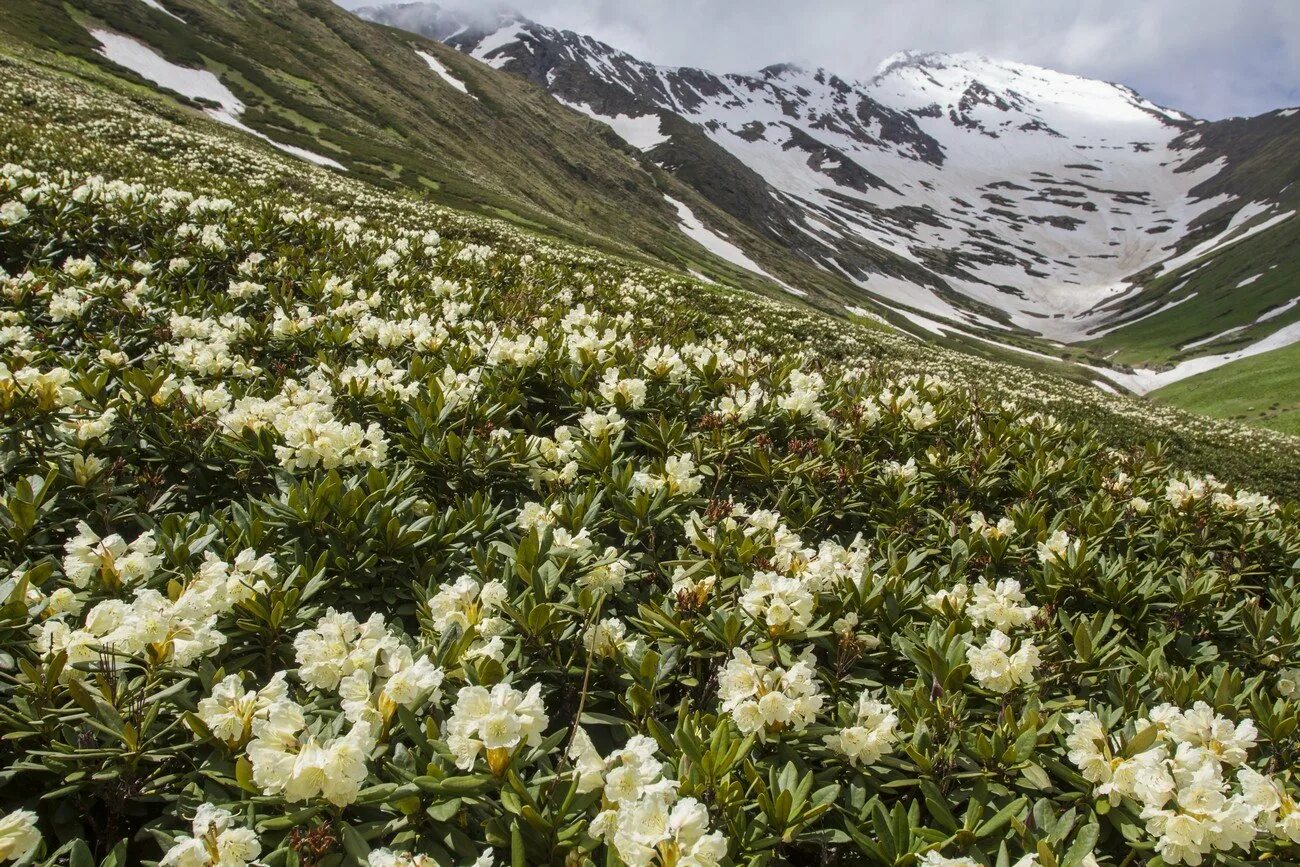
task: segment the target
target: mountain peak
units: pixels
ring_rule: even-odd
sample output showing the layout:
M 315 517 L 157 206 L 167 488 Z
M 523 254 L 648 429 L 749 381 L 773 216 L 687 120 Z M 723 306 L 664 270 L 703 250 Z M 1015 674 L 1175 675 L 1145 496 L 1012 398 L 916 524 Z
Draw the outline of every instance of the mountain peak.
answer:
M 966 52 L 958 53 L 913 50 L 907 49 L 893 54 L 885 58 L 877 68 L 876 77 L 881 77 L 897 69 L 905 67 L 928 68 L 944 68 L 955 65 L 973 65 L 977 63 L 990 63 L 989 59 L 981 55 Z
M 495 32 L 512 25 L 521 25 L 534 23 L 513 7 L 504 2 L 487 2 L 472 9 L 462 8 L 450 8 L 428 0 L 414 0 L 410 2 L 362 6 L 353 11 L 357 16 L 427 36 L 442 41 L 458 33 L 470 31 L 485 34 Z
M 784 62 L 769 65 L 760 69 L 758 75 L 764 78 L 782 78 L 794 75 L 803 75 L 807 74 L 807 70 L 802 66 L 798 64 L 790 62 Z
M 1024 63 L 994 58 L 972 52 L 957 53 L 904 51 L 887 57 L 878 68 L 872 84 L 907 101 L 920 99 L 916 106 L 963 101 L 996 102 L 999 106 L 1020 108 L 1033 105 L 1045 110 L 1051 107 L 1069 114 L 1133 121 L 1154 119 L 1164 124 L 1180 126 L 1194 119 L 1182 112 L 1166 108 L 1146 99 L 1127 86 Z

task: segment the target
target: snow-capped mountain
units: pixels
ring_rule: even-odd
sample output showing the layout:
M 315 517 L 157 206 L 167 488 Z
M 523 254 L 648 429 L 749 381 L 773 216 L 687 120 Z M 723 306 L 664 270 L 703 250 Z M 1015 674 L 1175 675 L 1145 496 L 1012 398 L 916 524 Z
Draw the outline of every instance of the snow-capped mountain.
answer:
M 607 124 L 631 146 L 765 237 L 829 274 L 846 278 L 923 328 L 1016 329 L 1067 342 L 1087 341 L 1148 316 L 1156 306 L 1177 304 L 1179 289 L 1151 283 L 1294 215 L 1280 189 L 1249 189 L 1233 174 L 1231 145 L 1205 143 L 1208 124 L 1145 99 L 1127 87 L 977 55 L 903 53 L 889 59 L 869 81 L 848 81 L 826 70 L 778 64 L 746 75 L 652 65 L 587 36 L 544 26 L 510 13 L 468 19 L 419 3 L 362 9 L 361 16 L 433 37 L 497 68 L 526 77 L 571 107 Z M 1278 112 L 1290 135 L 1300 130 L 1300 119 Z M 1282 173 L 1300 174 L 1294 160 Z

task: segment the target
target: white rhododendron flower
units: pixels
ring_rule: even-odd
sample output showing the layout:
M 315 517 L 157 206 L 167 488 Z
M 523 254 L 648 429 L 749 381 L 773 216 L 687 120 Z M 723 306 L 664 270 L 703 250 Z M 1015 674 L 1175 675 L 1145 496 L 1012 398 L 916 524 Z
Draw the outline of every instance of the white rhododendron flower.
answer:
M 1078 550 L 1080 544 L 1078 539 L 1072 539 L 1065 530 L 1057 530 L 1048 536 L 1047 540 L 1038 544 L 1038 552 L 1041 562 L 1048 564 L 1064 561 L 1070 554 Z
M 396 644 L 380 649 L 381 660 L 373 670 L 358 668 L 341 679 L 338 690 L 345 717 L 354 722 L 367 720 L 380 727 L 390 720 L 398 708 L 414 710 L 429 702 L 436 702 L 440 696 L 439 689 L 444 679 L 444 671 L 425 656 L 415 657 L 405 644 Z
M 404 852 L 395 852 L 388 849 L 374 849 L 369 853 L 367 863 L 369 867 L 438 867 L 438 862 L 430 856 L 422 854 L 415 854 Z M 466 867 L 492 867 L 495 863 L 495 857 L 493 851 L 487 850 Z
M 971 531 L 989 539 L 1003 539 L 1013 535 L 1016 530 L 1015 522 L 1009 517 L 1000 518 L 994 525 L 989 523 L 982 512 L 973 512 L 969 520 L 969 527 Z
M 610 403 L 618 402 L 633 408 L 639 408 L 645 405 L 647 389 L 645 380 L 635 378 L 622 378 L 618 370 L 612 368 L 607 369 L 599 387 L 601 398 Z
M 550 506 L 545 506 L 539 503 L 530 501 L 521 506 L 517 515 L 514 525 L 522 531 L 541 530 L 554 525 L 561 510 L 561 503 L 555 503 Z
M 924 854 L 919 862 L 919 867 L 980 867 L 978 862 L 968 857 L 946 857 L 935 851 L 929 851 Z
M 639 471 L 634 474 L 633 485 L 636 490 L 652 493 L 665 492 L 671 495 L 693 495 L 698 493 L 703 483 L 703 476 L 696 473 L 697 467 L 691 455 L 672 455 L 665 460 L 662 472 L 658 473 Z
M 656 758 L 657 744 L 651 738 L 635 735 L 621 748 L 602 759 L 584 730 L 578 727 L 568 753 L 578 775 L 578 788 L 582 793 L 601 790 L 604 807 L 587 829 L 593 837 L 609 841 L 624 864 L 632 865 L 670 864 L 712 867 L 726 856 L 728 848 L 725 837 L 718 831 L 708 832 L 709 817 L 705 807 L 693 798 L 678 799 L 678 781 L 663 778 L 664 765 Z
M 655 862 L 657 856 L 663 864 L 675 864 L 681 867 L 715 867 L 727 854 L 727 841 L 720 831 L 708 832 L 708 814 L 703 805 L 693 798 L 675 800 L 663 796 L 643 798 L 617 811 L 612 819 L 596 819 L 589 830 L 594 836 L 609 837 L 620 857 L 630 867 L 645 867 Z
M 470 576 L 462 576 L 453 582 L 442 585 L 428 603 L 432 630 L 439 635 L 445 635 L 455 629 L 465 633 L 473 628 L 482 626 L 507 599 L 508 595 L 505 585 L 499 581 L 491 581 L 481 585 Z M 488 632 L 493 632 L 490 626 Z
M 1235 725 L 1225 717 L 1216 713 L 1207 703 L 1198 701 L 1189 710 L 1167 715 L 1164 721 L 1170 736 L 1178 742 L 1207 752 L 1218 761 L 1234 767 L 1244 763 L 1250 750 L 1254 748 L 1258 735 L 1254 722 L 1248 718 Z
M 799 579 L 767 571 L 760 571 L 754 575 L 740 601 L 741 607 L 753 618 L 764 625 L 772 636 L 804 632 L 810 626 L 816 599 Z
M 380 651 L 395 643 L 386 630 L 383 616 L 376 613 L 362 624 L 350 613 L 341 613 L 332 608 L 318 620 L 314 628 L 300 632 L 294 640 L 299 677 L 310 686 L 325 690 L 335 690 L 343 678 L 358 670 L 368 673 L 374 669 Z
M 1013 652 L 1011 639 L 1001 631 L 993 629 L 982 646 L 973 645 L 967 649 L 966 657 L 971 669 L 972 676 L 981 686 L 994 692 L 1004 693 L 1020 685 L 1032 685 L 1034 670 L 1039 663 L 1039 653 L 1033 641 L 1025 639 Z
M 808 658 L 801 659 L 787 669 L 771 663 L 765 663 L 741 648 L 736 648 L 719 676 L 718 690 L 723 713 L 730 713 L 744 734 L 757 733 L 762 740 L 770 734 L 786 730 L 801 731 L 811 723 L 822 707 L 824 699 L 816 680 L 814 663 Z
M 970 599 L 966 606 L 966 614 L 976 626 L 988 626 L 1004 632 L 1027 625 L 1038 611 L 1037 606 L 1024 605 L 1026 598 L 1018 581 L 1014 579 L 1001 579 L 993 587 L 981 578 L 970 588 Z
M 29 810 L 19 809 L 4 815 L 0 820 L 0 860 L 21 860 L 33 854 L 42 841 L 42 837 L 37 827 L 37 814 Z
M 604 619 L 588 628 L 583 635 L 583 643 L 588 652 L 597 658 L 613 658 L 626 649 L 630 649 L 632 644 L 627 637 L 628 629 L 625 623 L 618 618 L 610 617 Z
M 1198 865 L 1214 851 L 1249 850 L 1261 834 L 1294 841 L 1300 832 L 1300 811 L 1286 789 L 1272 778 L 1244 765 L 1258 738 L 1253 721 L 1246 718 L 1235 724 L 1201 701 L 1185 711 L 1166 704 L 1153 709 L 1147 718 L 1136 721 L 1137 732 L 1155 731 L 1156 739 L 1142 752 L 1123 758 L 1095 714 L 1081 711 L 1068 716 L 1073 727 L 1067 738 L 1070 761 L 1115 805 L 1126 797 L 1138 803 L 1146 832 L 1156 839 L 1156 849 L 1168 863 Z M 1235 767 L 1237 786 L 1232 785 L 1232 771 Z
M 15 225 L 27 219 L 30 214 L 29 210 L 23 203 L 14 201 L 7 201 L 0 205 L 0 224 L 9 225 Z
M 252 729 L 253 738 L 247 746 L 247 754 L 252 766 L 254 783 L 266 794 L 279 795 L 292 804 L 320 797 L 337 806 L 344 806 L 354 801 L 369 772 L 367 762 L 376 742 L 376 733 L 372 724 L 364 720 L 353 724 L 344 734 L 323 741 L 306 730 L 307 721 L 301 706 L 287 699 L 271 703 L 263 718 L 255 718 Z
M 826 384 L 821 375 L 814 373 L 809 374 L 799 370 L 795 370 L 790 373 L 787 383 L 788 391 L 778 397 L 777 402 L 781 409 L 794 415 L 804 415 L 816 412 L 819 408 L 818 399 Z
M 115 533 L 102 538 L 81 521 L 78 525 L 78 535 L 64 543 L 63 569 L 69 580 L 78 588 L 85 588 L 94 580 L 110 589 L 147 580 L 161 564 L 163 558 L 156 553 L 156 544 L 152 531 L 143 532 L 129 544 L 119 535 Z
M 48 621 L 38 628 L 38 644 L 42 654 L 68 652 L 70 662 L 85 663 L 95 660 L 98 648 L 111 648 L 116 653 L 134 657 L 149 653 L 159 659 L 168 659 L 185 666 L 220 649 L 228 639 L 218 627 L 218 620 L 265 585 L 261 575 L 273 575 L 274 564 L 267 559 L 249 560 L 251 551 L 244 554 L 245 560 L 232 566 L 210 555 L 190 582 L 172 587 L 174 600 L 151 588 L 138 588 L 131 600 L 109 599 L 95 605 L 86 615 L 83 627 L 75 628 L 60 621 Z M 119 581 L 154 570 L 158 558 L 132 550 L 108 567 Z M 65 668 L 62 675 L 65 680 L 78 675 L 76 669 Z M 147 567 L 140 564 L 145 559 L 151 562 Z M 154 549 L 151 538 L 147 550 Z M 101 578 L 110 573 L 101 570 Z
M 244 688 L 241 674 L 231 674 L 215 685 L 210 695 L 201 700 L 198 705 L 198 717 L 216 737 L 234 749 L 246 742 L 251 733 L 254 719 L 260 714 L 264 717 L 274 703 L 288 698 L 288 689 L 284 671 L 276 673 L 268 683 L 259 690 L 248 690 Z
M 597 593 L 617 593 L 623 589 L 628 575 L 632 568 L 631 563 L 614 548 L 609 546 L 600 557 L 600 562 L 593 565 L 576 580 L 579 586 L 586 587 Z
M 956 612 L 962 612 L 966 607 L 971 592 L 967 584 L 960 583 L 950 588 L 942 589 L 926 595 L 925 600 L 926 606 L 937 611 L 942 611 L 947 606 L 951 606 Z
M 847 758 L 850 764 L 872 764 L 891 751 L 897 739 L 898 717 L 894 707 L 863 692 L 851 713 L 850 724 L 823 739 L 829 748 Z
M 542 703 L 539 684 L 534 684 L 525 694 L 505 682 L 488 689 L 474 685 L 461 687 L 447 725 L 447 743 L 455 757 L 457 767 L 469 771 L 480 753 L 486 753 L 488 764 L 494 773 L 503 774 L 518 746 L 538 746 L 549 720 Z
M 591 440 L 598 440 L 614 437 L 624 429 L 626 422 L 616 410 L 612 408 L 603 413 L 591 409 L 586 410 L 579 420 L 578 425 Z
M 254 830 L 234 824 L 234 817 L 231 812 L 208 803 L 199 805 L 192 823 L 192 835 L 180 837 L 166 853 L 159 863 L 162 867 L 242 867 L 255 861 L 261 853 L 261 847 Z

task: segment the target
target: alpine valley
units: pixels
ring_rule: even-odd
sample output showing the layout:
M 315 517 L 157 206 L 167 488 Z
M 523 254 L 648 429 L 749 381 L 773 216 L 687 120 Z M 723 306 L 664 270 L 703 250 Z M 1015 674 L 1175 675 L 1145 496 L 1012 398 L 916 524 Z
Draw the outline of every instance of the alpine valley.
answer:
M 970 54 L 899 53 L 870 80 L 852 82 L 827 69 L 778 64 L 745 74 L 656 66 L 585 35 L 546 26 L 512 12 L 459 12 L 428 3 L 369 6 L 350 13 L 325 0 L 271 0 L 250 4 L 187 0 L 73 0 L 62 3 L 15 2 L 0 29 L 167 92 L 290 153 L 381 185 L 412 190 L 443 204 L 509 220 L 526 228 L 977 354 L 1283 431 L 1300 434 L 1300 279 L 1300 109 L 1284 108 L 1255 117 L 1205 121 L 1154 103 L 1124 86 Z
M 737 265 L 765 274 L 789 291 L 843 304 L 848 312 L 874 311 L 923 335 L 959 335 L 1084 361 L 1114 382 L 1141 394 L 1247 356 L 1284 350 L 1300 338 L 1297 204 L 1300 200 L 1300 109 L 1282 109 L 1251 118 L 1207 122 L 1153 103 L 1127 87 L 981 56 L 902 52 L 887 61 L 870 81 L 846 81 L 831 70 L 780 64 L 742 75 L 655 66 L 582 34 L 551 28 L 509 13 L 474 21 L 425 2 L 364 8 L 359 15 L 441 41 L 491 66 L 527 78 L 576 110 L 610 127 L 647 161 L 665 170 L 771 245 L 732 245 L 675 201 L 685 230 Z M 822 272 L 813 279 L 790 260 Z

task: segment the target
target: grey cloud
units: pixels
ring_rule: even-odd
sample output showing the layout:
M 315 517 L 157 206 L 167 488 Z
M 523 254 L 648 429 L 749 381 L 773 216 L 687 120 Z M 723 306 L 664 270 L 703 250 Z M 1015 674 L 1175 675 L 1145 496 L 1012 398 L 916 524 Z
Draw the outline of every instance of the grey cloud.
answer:
M 1216 118 L 1300 104 L 1300 0 L 907 0 L 565 0 L 514 0 L 513 7 L 538 22 L 586 33 L 652 62 L 703 67 L 718 71 L 745 71 L 785 60 L 824 67 L 848 78 L 869 78 L 885 58 L 900 50 L 970 51 L 1127 84 L 1153 100 L 1201 117 Z M 489 4 L 453 0 L 449 5 L 480 9 Z M 377 0 L 343 0 L 350 7 Z

